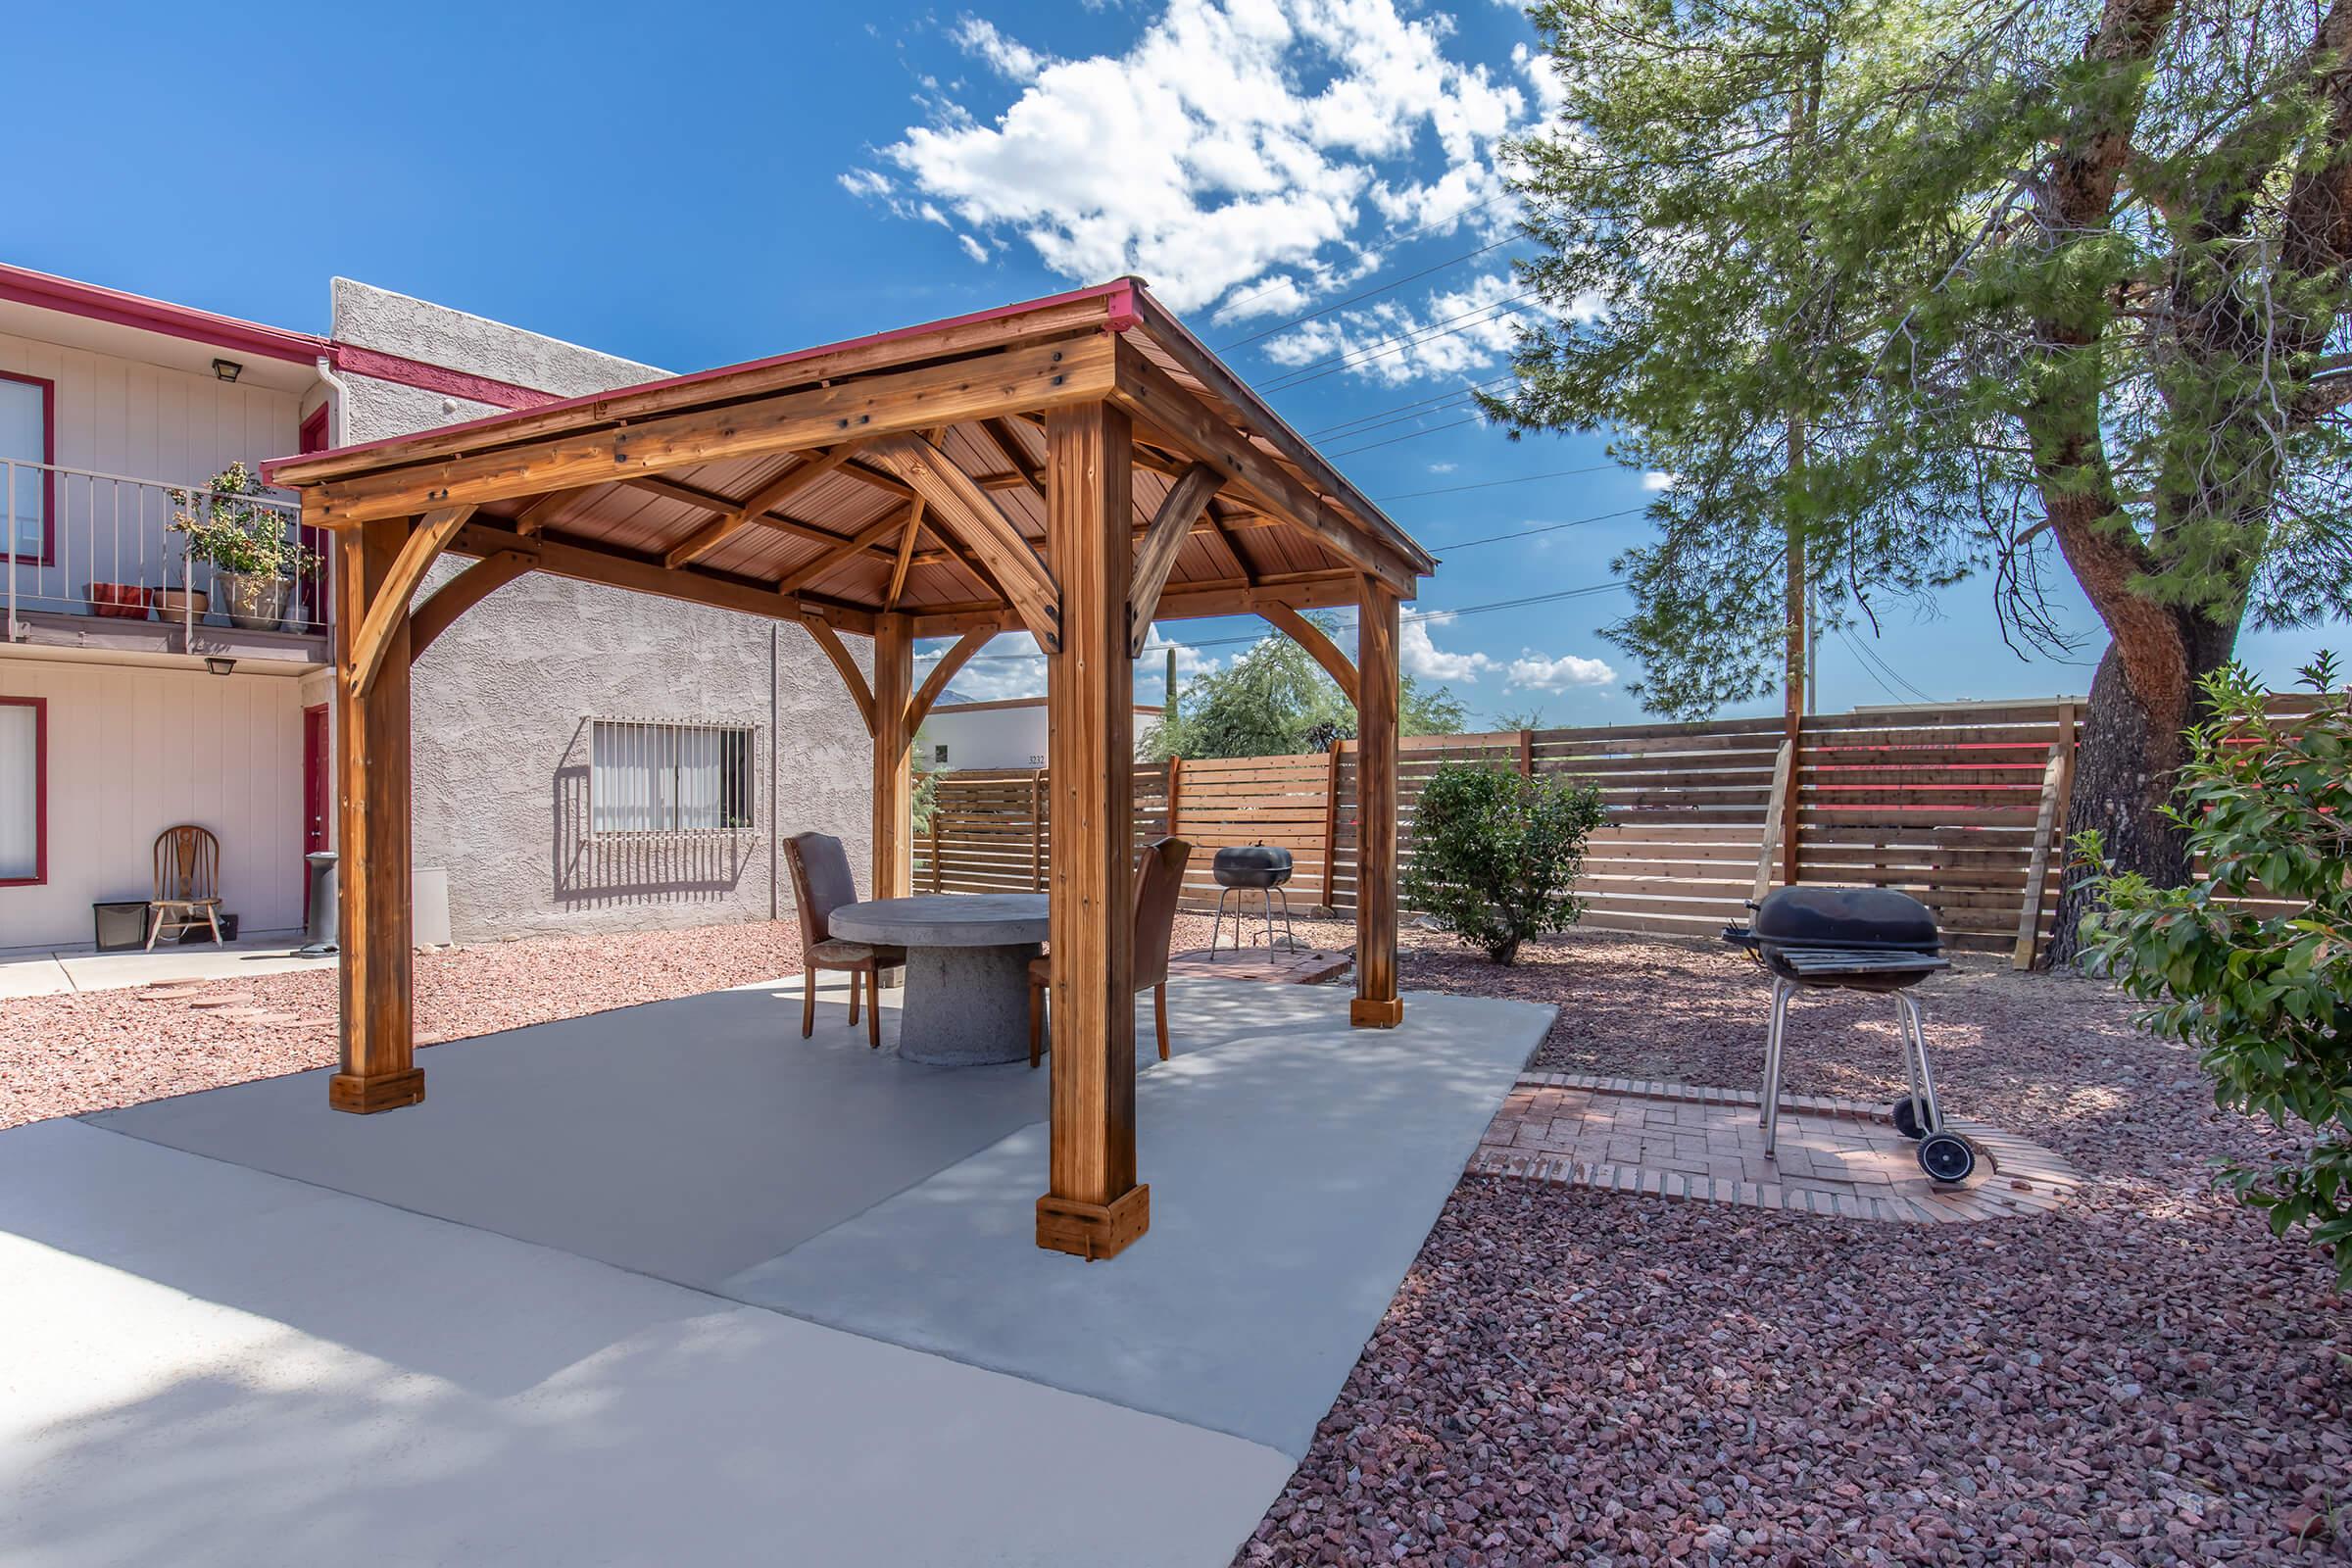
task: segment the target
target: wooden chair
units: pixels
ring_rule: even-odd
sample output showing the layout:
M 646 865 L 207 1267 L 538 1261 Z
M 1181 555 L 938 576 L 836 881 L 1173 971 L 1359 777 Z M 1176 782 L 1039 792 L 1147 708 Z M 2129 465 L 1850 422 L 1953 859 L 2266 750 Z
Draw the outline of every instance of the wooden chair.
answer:
M 217 945 L 223 943 L 218 916 L 220 900 L 217 893 L 219 849 L 217 837 L 207 830 L 193 825 L 179 825 L 160 833 L 153 845 L 153 885 L 146 949 L 151 950 L 168 925 L 174 936 L 208 924 Z
M 1135 994 L 1150 988 L 1154 992 L 1154 1017 L 1158 1059 L 1169 1059 L 1166 991 L 1173 924 L 1192 845 L 1180 839 L 1165 836 L 1145 848 L 1138 866 L 1133 957 Z M 1040 1064 L 1048 995 L 1052 983 L 1051 955 L 1032 959 L 1029 968 L 1030 1065 L 1034 1069 Z
M 834 911 L 858 900 L 848 858 L 838 837 L 807 832 L 784 840 L 801 925 L 804 971 L 804 1040 L 813 1033 L 816 976 L 820 969 L 851 972 L 850 1021 L 855 1027 L 859 1015 L 861 983 L 867 995 L 867 1029 L 870 1049 L 879 1049 L 879 969 L 905 964 L 905 949 L 832 938 L 828 924 Z

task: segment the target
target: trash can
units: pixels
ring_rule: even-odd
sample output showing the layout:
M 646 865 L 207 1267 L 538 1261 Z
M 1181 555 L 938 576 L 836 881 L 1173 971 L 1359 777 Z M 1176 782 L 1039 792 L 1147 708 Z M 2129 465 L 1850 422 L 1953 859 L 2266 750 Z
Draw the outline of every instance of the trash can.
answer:
M 307 854 L 309 910 L 305 943 L 298 951 L 299 956 L 317 956 L 338 952 L 339 935 L 337 856 L 333 851 Z
M 215 941 L 211 924 L 201 922 L 181 931 L 175 940 L 182 945 L 211 944 Z M 221 943 L 234 942 L 238 938 L 239 916 L 235 913 L 222 912 L 216 914 Z
M 149 907 L 145 901 L 114 901 L 93 903 L 94 944 L 99 952 L 134 950 L 144 948 Z

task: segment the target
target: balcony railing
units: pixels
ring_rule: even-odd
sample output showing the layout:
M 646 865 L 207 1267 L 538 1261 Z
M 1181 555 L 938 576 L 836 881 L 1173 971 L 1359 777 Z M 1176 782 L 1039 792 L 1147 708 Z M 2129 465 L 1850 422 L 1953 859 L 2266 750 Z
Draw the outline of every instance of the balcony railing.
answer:
M 6 635 L 16 640 L 25 614 L 66 614 L 173 623 L 189 633 L 206 626 L 316 636 L 323 633 L 332 617 L 324 537 L 301 526 L 297 503 L 266 494 L 219 497 L 278 519 L 286 539 L 307 545 L 317 560 L 279 579 L 236 578 L 195 556 L 186 537 L 170 528 L 178 514 L 208 514 L 217 493 L 203 487 L 0 458 L 0 571 L 5 571 Z

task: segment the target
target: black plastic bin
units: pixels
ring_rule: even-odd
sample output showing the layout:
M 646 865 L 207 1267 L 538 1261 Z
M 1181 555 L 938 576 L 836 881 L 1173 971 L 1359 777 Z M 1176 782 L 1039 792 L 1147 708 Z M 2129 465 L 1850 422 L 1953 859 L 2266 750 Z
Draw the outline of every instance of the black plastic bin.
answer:
M 196 926 L 179 933 L 176 940 L 182 944 L 211 944 L 215 941 L 210 925 L 200 922 Z M 236 913 L 222 912 L 217 916 L 221 942 L 231 942 L 237 940 L 239 917 Z
M 149 906 L 145 901 L 114 901 L 93 903 L 94 944 L 99 952 L 135 950 L 144 947 Z

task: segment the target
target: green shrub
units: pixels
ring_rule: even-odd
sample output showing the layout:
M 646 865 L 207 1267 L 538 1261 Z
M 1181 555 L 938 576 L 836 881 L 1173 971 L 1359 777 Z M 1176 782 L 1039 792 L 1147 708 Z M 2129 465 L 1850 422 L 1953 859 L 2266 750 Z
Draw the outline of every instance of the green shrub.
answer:
M 1464 942 L 1482 948 L 1495 963 L 1509 964 L 1526 939 L 1566 929 L 1579 918 L 1583 906 L 1573 893 L 1589 833 L 1606 819 L 1597 789 L 1557 775 L 1528 776 L 1486 764 L 1456 762 L 1440 765 L 1421 793 L 1413 817 L 1413 851 L 1400 882 L 1401 903 L 1426 913 Z
M 2264 695 L 2241 666 L 2227 666 L 2204 683 L 2214 717 L 2188 732 L 2192 750 L 2170 812 L 2188 834 L 2203 874 L 2184 888 L 2158 889 L 2137 873 L 2113 874 L 2094 832 L 2076 840 L 2108 907 L 2082 923 L 2086 956 L 2154 1006 L 2138 1020 L 2154 1034 L 2197 1046 L 2221 1106 L 2263 1116 L 2297 1140 L 2293 1153 L 2269 1164 L 2228 1163 L 2222 1174 L 2242 1201 L 2267 1211 L 2275 1235 L 2303 1223 L 2313 1243 L 2332 1246 L 2340 1281 L 2352 1286 L 2352 716 L 2331 657 L 2324 656 L 2302 673 L 2322 695 L 2318 711 L 2278 723 L 2267 716 Z M 2253 894 L 2301 906 L 2296 913 L 2264 916 L 2234 902 Z

